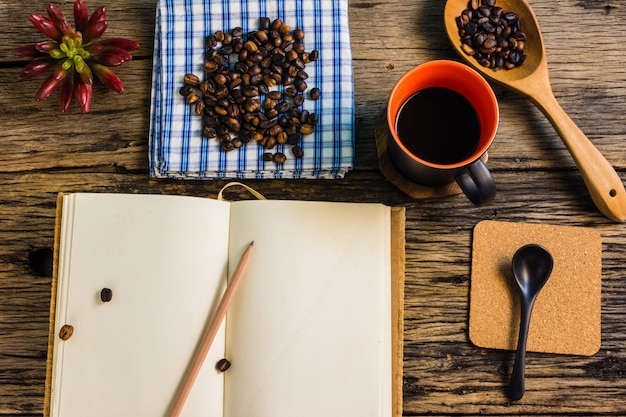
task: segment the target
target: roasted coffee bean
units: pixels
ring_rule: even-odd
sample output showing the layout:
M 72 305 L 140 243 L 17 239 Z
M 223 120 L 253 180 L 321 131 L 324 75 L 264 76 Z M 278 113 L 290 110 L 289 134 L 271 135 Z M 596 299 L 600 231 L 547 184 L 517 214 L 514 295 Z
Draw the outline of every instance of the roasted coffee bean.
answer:
M 298 59 L 299 55 L 295 49 L 292 49 L 288 51 L 285 51 L 285 57 L 286 61 L 293 62 L 297 59 Z M 283 65 L 285 64 L 283 61 Z
M 307 135 L 313 133 L 314 129 L 313 125 L 307 123 L 300 125 L 300 133 L 303 135 Z
M 240 131 L 241 129 L 241 125 L 238 119 L 232 117 L 228 117 L 224 122 L 224 123 L 228 128 L 231 132 L 236 133 Z
M 288 34 L 291 30 L 291 27 L 287 24 L 283 22 L 278 29 L 278 32 L 284 35 Z
M 59 337 L 60 339 L 65 341 L 70 339 L 73 334 L 74 330 L 73 326 L 66 324 L 61 327 L 61 328 L 59 332 Z
M 293 124 L 294 123 L 290 123 L 285 126 L 283 126 L 284 132 L 288 134 L 288 135 L 292 135 L 297 133 L 297 125 Z
M 230 104 L 229 100 L 226 98 L 222 98 L 217 101 L 217 105 L 226 109 Z
M 261 106 L 260 100 L 258 100 L 251 98 L 249 98 L 245 101 L 244 106 L 244 110 L 249 113 L 253 113 L 256 112 L 260 110 Z
M 297 133 L 292 133 L 294 134 L 290 134 L 287 139 L 287 144 L 291 145 L 295 145 L 299 143 L 302 139 L 302 138 L 301 134 Z
M 217 137 L 217 133 L 215 128 L 214 127 L 210 127 L 205 125 L 203 129 L 203 135 L 208 138 L 211 139 L 213 139 Z
M 252 85 L 256 85 L 259 83 L 263 80 L 263 74 L 260 73 L 251 77 L 250 78 L 250 84 Z
M 255 36 L 257 41 L 259 45 L 267 45 L 270 39 L 267 31 L 260 31 L 255 34 Z
M 260 20 L 260 26 L 261 30 L 269 30 L 270 28 L 271 21 L 270 20 L 268 17 L 262 17 Z
M 285 89 L 285 95 L 288 97 L 293 98 L 297 93 L 297 91 L 295 87 L 291 86 Z
M 239 38 L 243 36 L 243 29 L 240 27 L 235 27 L 231 32 L 233 37 L 235 38 Z
M 270 27 L 271 30 L 278 31 L 282 24 L 282 21 L 279 19 L 277 18 L 273 20 Z
M 250 40 L 249 40 L 244 43 L 244 49 L 245 49 L 249 52 L 257 52 L 258 50 L 258 45 L 254 42 Z
M 253 76 L 255 76 L 262 73 L 262 67 L 256 63 L 248 67 L 248 70 L 245 72 L 252 77 Z
M 294 64 L 299 70 L 303 70 L 306 66 L 303 60 L 299 58 L 294 61 Z
M 275 90 L 268 93 L 268 97 L 272 99 L 273 100 L 277 100 L 281 99 L 282 95 L 280 92 L 280 91 Z
M 464 33 L 469 35 L 473 35 L 477 33 L 479 28 L 476 22 L 469 22 L 463 26 Z
M 302 94 L 298 94 L 293 97 L 293 101 L 294 105 L 299 106 L 301 106 L 304 102 L 304 97 Z
M 297 75 L 299 70 L 298 69 L 295 65 L 291 65 L 287 67 L 287 73 L 290 77 L 295 78 Z
M 252 140 L 259 142 L 263 139 L 263 134 L 260 132 L 254 131 L 256 132 L 251 132 L 251 134 L 250 136 Z
M 210 61 L 214 60 L 217 55 L 218 55 L 218 51 L 217 50 L 213 48 L 210 48 L 206 50 L 205 55 L 205 61 Z
M 470 0 L 467 7 L 456 20 L 461 40 L 461 48 L 466 55 L 474 57 L 480 65 L 491 68 L 495 71 L 502 69 L 511 69 L 523 64 L 526 60 L 525 45 L 526 35 L 521 29 L 521 23 L 519 17 L 513 12 L 505 11 L 500 7 L 496 6 L 496 0 Z
M 205 103 L 202 101 L 198 101 L 195 105 L 194 111 L 196 115 L 203 115 L 204 113 L 205 107 Z
M 293 77 L 289 76 L 289 74 L 285 73 L 284 73 L 281 79 L 281 83 L 285 86 L 288 86 L 292 84 L 293 82 Z
M 281 114 L 287 112 L 290 106 L 286 101 L 280 101 L 275 107 L 275 108 L 279 114 Z
M 209 95 L 205 95 L 204 99 L 205 105 L 206 106 L 213 107 L 217 104 L 217 98 L 213 96 Z M 207 108 L 205 107 L 205 114 Z
M 188 95 L 194 91 L 194 89 L 191 85 L 185 84 L 179 90 L 179 94 L 183 96 L 183 97 L 187 97 Z
M 310 98 L 314 100 L 318 100 L 320 98 L 321 94 L 321 92 L 319 88 L 312 88 L 310 92 Z
M 271 150 L 272 149 L 277 145 L 277 138 L 274 136 L 266 136 L 265 139 L 264 145 L 266 148 Z
M 226 97 L 229 95 L 229 91 L 227 87 L 225 85 L 219 86 L 220 85 L 216 86 L 216 90 L 214 94 L 214 96 L 218 99 Z
M 243 49 L 244 42 L 242 38 L 238 37 L 234 39 L 233 38 L 232 45 L 233 53 L 237 54 L 241 53 L 241 52 Z
M 249 86 L 244 88 L 243 93 L 244 96 L 247 97 L 257 97 L 259 94 L 259 90 L 257 86 L 251 85 Z
M 236 136 L 232 141 L 233 146 L 235 149 L 240 148 L 244 145 L 244 141 L 242 140 L 241 136 Z
M 304 31 L 298 28 L 296 29 L 294 29 L 293 34 L 294 39 L 300 41 L 304 40 L 305 36 L 305 35 Z
M 285 163 L 287 159 L 284 153 L 280 152 L 276 152 L 273 156 L 273 161 L 278 164 L 283 164 Z
M 186 95 L 187 102 L 190 104 L 194 104 L 200 100 L 200 96 L 198 95 L 196 91 L 193 91 Z
M 292 154 L 293 154 L 295 158 L 299 159 L 303 157 L 304 155 L 304 153 L 301 147 L 297 145 L 296 145 L 292 147 Z
M 221 86 L 226 85 L 227 81 L 228 83 L 228 78 L 223 74 L 218 74 L 214 75 L 213 79 L 217 86 Z
M 283 52 L 288 53 L 293 49 L 293 41 L 285 42 L 283 41 L 280 47 L 280 48 Z
M 229 58 L 226 56 L 222 54 L 217 54 L 213 59 L 213 61 L 217 63 L 220 67 L 224 67 L 228 65 L 229 63 Z
M 100 293 L 100 298 L 102 302 L 110 302 L 112 299 L 113 294 L 111 289 L 109 288 L 103 288 Z
M 200 84 L 200 89 L 205 96 L 208 95 L 215 93 L 216 86 L 214 82 L 211 80 L 206 80 Z
M 300 92 L 304 92 L 307 88 L 308 87 L 306 82 L 303 80 L 299 78 L 298 78 L 294 80 L 294 86 L 295 86 L 297 91 Z
M 227 109 L 221 106 L 217 105 L 212 109 L 216 112 L 215 113 L 221 116 L 226 116 L 227 114 Z
M 235 79 L 231 79 L 230 84 L 229 82 L 228 86 L 231 91 L 233 91 L 242 84 L 242 79 L 240 78 L 233 78 Z M 235 74 L 237 74 L 236 72 Z
M 200 80 L 199 77 L 193 74 L 185 74 L 184 77 L 183 81 L 184 83 L 185 84 L 193 86 L 197 86 L 200 84 Z
M 217 71 L 219 66 L 215 61 L 211 60 L 209 61 L 205 61 L 203 66 L 203 70 L 208 73 L 213 73 Z
M 285 144 L 287 143 L 288 133 L 284 131 L 280 131 L 276 136 L 277 142 L 280 144 Z
M 269 88 L 273 87 L 277 85 L 277 83 L 275 79 L 269 75 L 265 75 L 264 77 L 263 75 L 263 84 L 264 84 Z
M 276 136 L 283 131 L 282 127 L 276 123 L 268 128 L 268 134 L 272 136 Z
M 266 84 L 262 83 L 258 85 L 259 94 L 264 95 L 265 95 L 269 94 L 270 90 L 268 86 Z

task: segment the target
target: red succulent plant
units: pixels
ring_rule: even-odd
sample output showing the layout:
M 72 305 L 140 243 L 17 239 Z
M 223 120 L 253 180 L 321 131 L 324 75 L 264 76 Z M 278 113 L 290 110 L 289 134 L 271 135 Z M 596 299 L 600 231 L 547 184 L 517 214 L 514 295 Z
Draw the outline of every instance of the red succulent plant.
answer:
M 105 6 L 98 7 L 90 17 L 83 0 L 75 0 L 74 5 L 74 28 L 68 21 L 62 12 L 52 3 L 47 6 L 47 17 L 37 14 L 30 14 L 29 18 L 35 28 L 51 40 L 21 46 L 14 49 L 14 54 L 19 57 L 34 58 L 19 73 L 19 80 L 28 80 L 45 73 L 53 71 L 42 83 L 35 97 L 38 101 L 46 99 L 60 86 L 60 107 L 62 112 L 67 112 L 74 97 L 78 103 L 83 114 L 89 111 L 92 94 L 93 77 L 112 90 L 122 93 L 124 89 L 122 82 L 109 67 L 116 67 L 132 59 L 131 51 L 138 49 L 140 44 L 132 40 L 120 38 L 100 39 L 107 27 Z

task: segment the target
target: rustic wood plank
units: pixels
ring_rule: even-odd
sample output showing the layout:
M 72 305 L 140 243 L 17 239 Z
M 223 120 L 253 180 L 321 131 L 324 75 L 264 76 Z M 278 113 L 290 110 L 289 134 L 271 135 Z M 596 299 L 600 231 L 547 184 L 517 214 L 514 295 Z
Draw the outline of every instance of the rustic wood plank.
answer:
M 85 0 L 90 15 L 98 7 L 102 5 L 106 8 L 109 25 L 104 37 L 120 37 L 133 39 L 140 43 L 141 48 L 132 54 L 141 57 L 152 56 L 154 32 L 154 20 L 156 13 L 156 0 L 138 0 L 131 2 L 99 0 L 101 1 Z M 28 18 L 29 14 L 34 13 L 46 15 L 46 5 L 51 2 L 47 0 L 33 0 L 26 3 L 18 0 L 2 0 L 2 13 L 0 13 L 0 22 L 3 41 L 0 45 L 0 64 L 8 64 L 24 60 L 15 58 L 13 52 L 14 48 L 23 44 L 38 42 L 46 38 L 34 28 Z M 65 14 L 69 21 L 73 24 L 73 0 L 61 0 L 52 2 Z
M 626 411 L 623 395 L 626 390 L 623 374 L 626 361 L 625 336 L 620 330 L 626 312 L 619 308 L 626 299 L 626 291 L 621 284 L 626 267 L 622 262 L 626 249 L 621 244 L 623 226 L 612 223 L 596 213 L 576 173 L 525 172 L 525 182 L 519 182 L 518 172 L 497 172 L 495 178 L 501 188 L 493 207 L 473 208 L 462 196 L 414 202 L 383 181 L 377 173 L 353 175 L 342 181 L 306 181 L 306 187 L 294 187 L 294 181 L 253 181 L 249 183 L 270 198 L 338 200 L 345 201 L 380 201 L 407 207 L 407 262 L 405 310 L 405 376 L 404 409 L 406 415 L 468 413 L 516 414 L 522 410 L 527 413 L 609 412 Z M 503 394 L 512 363 L 513 353 L 475 348 L 470 344 L 467 334 L 471 233 L 473 226 L 483 219 L 594 226 L 601 232 L 605 254 L 603 273 L 603 341 L 601 353 L 591 358 L 530 353 L 527 368 L 527 393 L 521 405 L 511 405 Z M 0 391 L 0 413 L 40 413 L 43 389 L 50 281 L 45 277 L 37 277 L 30 268 L 27 255 L 34 249 L 52 245 L 56 195 L 59 191 L 93 191 L 167 193 L 214 196 L 224 183 L 215 183 L 149 180 L 142 174 L 9 173 L 0 175 L 0 217 L 5 220 L 0 232 L 3 245 L 0 249 L 0 297 L 0 346 L 4 346 L 0 358 L 0 379 L 12 389 Z M 228 191 L 227 199 L 251 198 L 245 191 Z M 537 191 L 528 195 L 529 184 Z
M 7 68 L 0 68 L 0 115 L 7 121 L 4 142 L 12 152 L 0 156 L 0 169 L 10 171 L 25 169 L 94 168 L 105 171 L 146 169 L 145 159 L 148 124 L 146 117 L 149 106 L 154 4 L 145 0 L 129 8 L 112 5 L 108 8 L 111 19 L 111 34 L 137 39 L 143 44 L 135 60 L 116 70 L 128 88 L 122 96 L 98 86 L 89 118 L 78 114 L 75 106 L 70 114 L 58 115 L 58 93 L 40 104 L 31 100 L 41 79 L 24 82 L 15 82 L 21 63 L 13 61 Z M 626 138 L 621 116 L 625 110 L 623 98 L 626 94 L 626 69 L 618 62 L 626 47 L 612 25 L 625 17 L 625 8 L 616 6 L 607 15 L 604 8 L 594 7 L 580 14 L 580 7 L 561 2 L 558 7 L 560 19 L 554 20 L 552 6 L 535 5 L 545 34 L 553 85 L 560 103 L 616 168 L 625 169 L 626 152 L 621 144 Z M 408 5 L 397 1 L 377 3 L 354 1 L 350 3 L 350 22 L 354 57 L 357 148 L 357 169 L 373 169 L 377 166 L 372 130 L 382 116 L 387 95 L 396 80 L 412 66 L 431 59 L 456 59 L 441 26 L 443 1 L 423 1 Z M 491 165 L 496 168 L 572 168 L 573 163 L 560 140 L 545 118 L 529 102 L 495 85 L 502 112 L 499 131 L 491 151 Z M 575 27 L 590 27 L 595 35 L 590 41 L 593 54 L 582 54 L 573 62 L 571 55 L 583 40 L 561 36 L 562 20 Z M 7 2 L 9 13 L 0 15 L 0 24 L 32 32 L 28 24 L 2 22 L 23 6 L 12 0 Z M 406 11 L 404 24 L 396 19 L 399 7 Z M 45 10 L 45 5 L 34 2 L 31 10 Z M 64 10 L 69 8 L 68 2 L 59 4 Z M 50 139 L 72 138 L 65 142 Z M 104 133 L 99 127 L 104 124 L 107 128 Z M 372 23 L 370 12 L 377 16 Z M 80 158 L 73 157 L 79 149 Z M 9 49 L 3 57 L 11 56 Z
M 355 78 L 356 134 L 356 170 L 340 181 L 250 181 L 253 186 L 270 198 L 381 202 L 407 207 L 407 266 L 405 310 L 404 415 L 472 414 L 511 415 L 573 414 L 626 415 L 626 334 L 621 330 L 626 314 L 624 225 L 612 223 L 596 211 L 566 149 L 543 115 L 527 101 L 494 85 L 501 108 L 500 128 L 488 160 L 499 188 L 495 202 L 487 207 L 474 208 L 462 197 L 413 201 L 384 180 L 378 171 L 372 130 L 383 114 L 387 96 L 395 81 L 410 67 L 432 59 L 456 59 L 441 25 L 445 0 L 391 1 L 350 0 L 349 7 Z M 28 12 L 44 12 L 48 0 L 21 1 L 0 0 L 0 116 L 2 120 L 0 163 L 0 325 L 0 416 L 42 415 L 50 281 L 32 269 L 28 257 L 34 250 L 52 246 L 56 195 L 60 191 L 138 192 L 214 196 L 225 182 L 150 180 L 147 176 L 147 142 L 155 0 L 86 2 L 90 10 L 105 3 L 111 20 L 107 35 L 134 38 L 142 44 L 133 61 L 116 70 L 128 88 L 122 96 L 97 86 L 90 115 L 79 115 L 75 107 L 67 114 L 58 114 L 58 94 L 38 104 L 33 99 L 39 81 L 16 82 L 17 74 L 24 61 L 11 56 L 13 47 L 42 39 L 27 21 Z M 468 306 L 472 227 L 484 219 L 594 227 L 603 239 L 602 348 L 596 356 L 588 357 L 529 354 L 527 366 L 527 393 L 522 401 L 511 404 L 504 395 L 514 353 L 476 348 L 468 340 Z M 619 29 L 626 16 L 626 6 L 618 2 L 588 0 L 543 2 L 531 0 L 544 34 L 553 89 L 563 108 L 626 178 L 626 128 L 622 122 L 626 107 L 626 69 L 622 63 L 626 48 Z M 250 198 L 244 191 L 232 190 L 227 195 L 231 199 Z M 69 13 L 73 1 L 63 0 L 54 3 Z

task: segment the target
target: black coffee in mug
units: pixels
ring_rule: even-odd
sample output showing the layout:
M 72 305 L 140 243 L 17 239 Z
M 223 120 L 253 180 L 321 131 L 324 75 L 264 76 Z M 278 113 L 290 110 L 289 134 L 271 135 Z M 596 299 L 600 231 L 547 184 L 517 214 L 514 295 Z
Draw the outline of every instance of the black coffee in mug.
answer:
M 396 124 L 396 131 L 399 138 L 409 152 L 423 160 L 433 163 L 445 165 L 453 164 L 466 160 L 477 148 L 480 137 L 480 123 L 475 110 L 470 102 L 462 95 L 450 89 L 439 87 L 431 87 L 417 92 L 407 99 L 398 112 Z

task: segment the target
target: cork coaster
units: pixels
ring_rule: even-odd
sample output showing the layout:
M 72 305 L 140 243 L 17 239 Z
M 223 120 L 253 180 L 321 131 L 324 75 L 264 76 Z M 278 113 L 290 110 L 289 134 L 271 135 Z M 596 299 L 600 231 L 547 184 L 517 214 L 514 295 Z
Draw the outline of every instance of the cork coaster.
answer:
M 519 328 L 519 299 L 511 264 L 514 253 L 525 244 L 536 243 L 545 247 L 554 257 L 553 273 L 536 299 L 531 318 L 527 347 L 528 351 L 592 356 L 601 348 L 601 277 L 602 243 L 599 233 L 592 229 L 580 227 L 486 221 L 482 221 L 474 227 L 473 240 L 470 303 L 469 338 L 478 347 L 516 350 Z
M 387 180 L 409 196 L 415 199 L 422 199 L 455 195 L 462 193 L 456 182 L 434 187 L 417 184 L 407 178 L 398 171 L 390 159 L 387 146 L 387 142 L 389 134 L 385 116 L 375 127 L 374 132 L 380 171 Z

